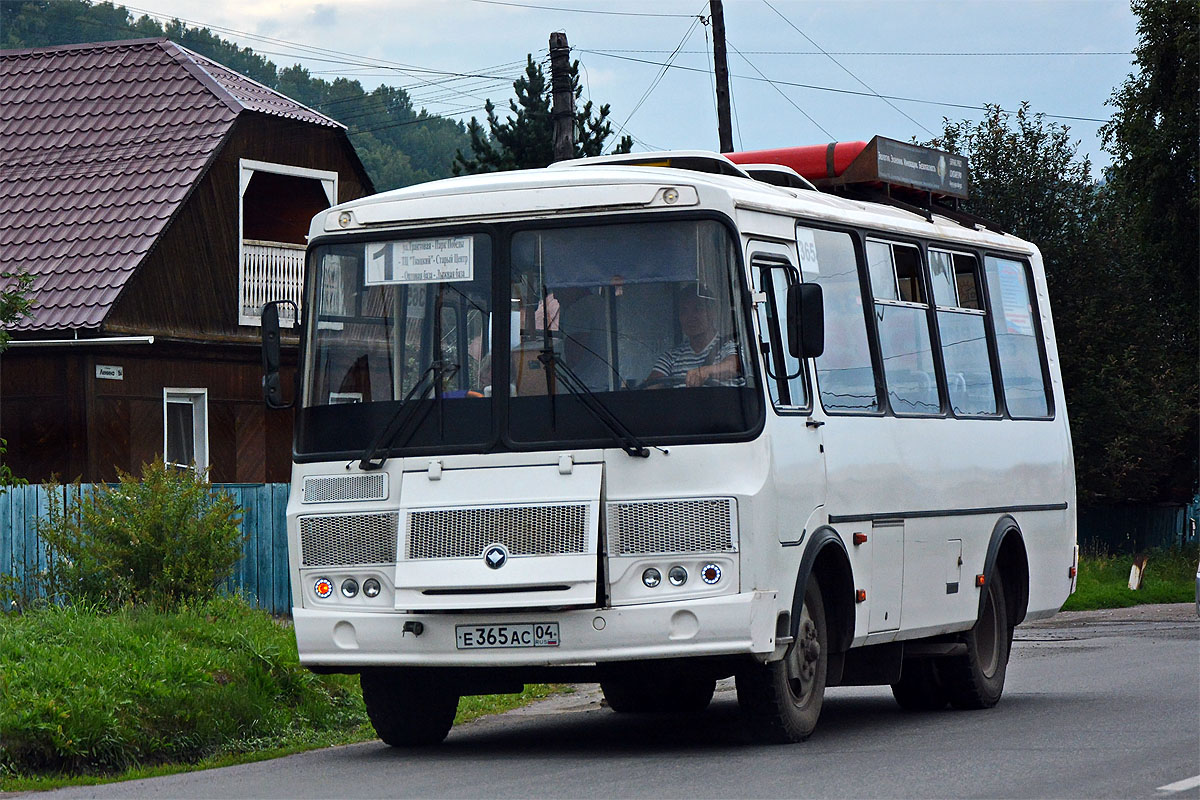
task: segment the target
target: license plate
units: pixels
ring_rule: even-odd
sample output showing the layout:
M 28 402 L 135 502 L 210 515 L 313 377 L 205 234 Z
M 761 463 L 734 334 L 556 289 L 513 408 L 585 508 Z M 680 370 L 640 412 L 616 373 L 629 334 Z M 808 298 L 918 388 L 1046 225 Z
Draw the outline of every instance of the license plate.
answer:
M 456 625 L 457 649 L 553 647 L 559 646 L 559 625 L 555 622 L 499 625 Z

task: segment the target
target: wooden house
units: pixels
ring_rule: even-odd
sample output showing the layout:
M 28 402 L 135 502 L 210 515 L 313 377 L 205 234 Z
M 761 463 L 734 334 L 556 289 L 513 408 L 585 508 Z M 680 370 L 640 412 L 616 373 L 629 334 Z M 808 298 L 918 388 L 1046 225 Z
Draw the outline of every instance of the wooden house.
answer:
M 0 436 L 8 440 L 7 462 L 16 475 L 38 482 L 55 473 L 64 480 L 107 481 L 161 454 L 170 462 L 210 467 L 213 482 L 282 482 L 289 477 L 292 421 L 290 412 L 267 412 L 262 403 L 258 316 L 262 303 L 274 299 L 300 300 L 305 234 L 315 212 L 374 191 L 341 123 L 165 39 L 147 39 L 0 52 L 0 271 L 32 274 L 33 315 L 9 327 L 13 340 L 0 359 Z

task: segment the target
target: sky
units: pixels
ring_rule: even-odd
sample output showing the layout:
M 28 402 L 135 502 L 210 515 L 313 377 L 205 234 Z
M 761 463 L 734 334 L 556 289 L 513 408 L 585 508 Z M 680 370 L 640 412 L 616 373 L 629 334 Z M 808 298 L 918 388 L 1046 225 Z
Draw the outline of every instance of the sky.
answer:
M 1097 130 L 1113 113 L 1106 101 L 1132 71 L 1137 23 L 1127 0 L 725 0 L 724 11 L 734 112 L 734 146 L 741 150 L 869 139 L 875 135 L 924 141 L 941 132 L 944 118 L 978 120 L 985 102 L 1013 111 L 1023 102 L 1068 128 L 1097 173 L 1112 160 L 1103 150 Z M 407 88 L 418 108 L 461 119 L 482 115 L 485 98 L 504 110 L 528 54 L 546 60 L 550 32 L 564 31 L 583 72 L 584 98 L 611 105 L 613 125 L 635 137 L 634 150 L 719 149 L 711 61 L 712 32 L 706 0 L 370 0 L 133 0 L 130 12 L 196 23 L 263 55 L 281 67 L 300 63 L 322 78 L 352 77 L 369 89 L 381 83 Z

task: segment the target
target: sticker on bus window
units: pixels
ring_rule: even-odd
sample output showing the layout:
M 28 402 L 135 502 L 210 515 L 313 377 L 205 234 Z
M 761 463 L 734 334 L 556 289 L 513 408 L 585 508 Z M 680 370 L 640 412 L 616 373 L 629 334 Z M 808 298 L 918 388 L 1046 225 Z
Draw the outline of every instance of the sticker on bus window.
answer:
M 802 275 L 819 276 L 820 272 L 814 235 L 811 229 L 797 228 L 797 245 Z
M 461 236 L 372 243 L 365 245 L 365 285 L 460 282 L 473 280 L 473 236 Z
M 1001 293 L 1003 311 L 1007 334 L 1034 335 L 1029 304 L 1029 294 L 1025 281 L 1022 265 L 1011 261 L 999 260 L 997 266 L 997 275 Z

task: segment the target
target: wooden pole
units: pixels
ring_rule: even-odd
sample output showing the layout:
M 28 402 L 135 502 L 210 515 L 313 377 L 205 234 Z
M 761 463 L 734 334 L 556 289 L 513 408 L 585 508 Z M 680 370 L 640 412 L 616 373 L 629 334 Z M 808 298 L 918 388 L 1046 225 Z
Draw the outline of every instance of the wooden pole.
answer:
M 709 4 L 713 28 L 714 41 L 713 39 L 719 140 L 720 152 L 725 153 L 734 151 L 731 124 L 729 82 L 722 0 L 710 0 Z
M 551 65 L 552 107 L 551 114 L 554 125 L 554 161 L 568 160 L 575 157 L 574 126 L 575 113 L 569 59 L 570 50 L 565 32 L 550 33 L 549 46 Z

